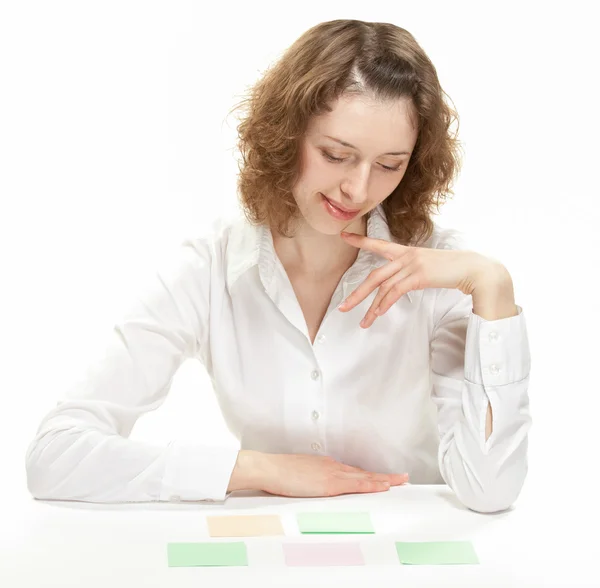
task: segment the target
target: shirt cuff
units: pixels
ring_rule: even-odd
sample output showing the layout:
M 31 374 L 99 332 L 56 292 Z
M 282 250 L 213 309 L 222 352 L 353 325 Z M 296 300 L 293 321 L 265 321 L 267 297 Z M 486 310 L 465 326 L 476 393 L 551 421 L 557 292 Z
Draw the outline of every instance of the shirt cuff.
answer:
M 472 312 L 470 316 L 467 331 L 465 349 L 465 379 L 475 384 L 487 386 L 501 386 L 523 380 L 529 375 L 531 360 L 525 318 L 522 307 L 517 304 L 518 314 L 511 317 L 489 321 Z
M 227 490 L 231 476 L 237 460 L 239 448 L 229 447 L 218 447 L 200 446 L 176 441 L 172 441 L 168 446 L 166 464 L 160 494 L 160 501 L 223 501 L 230 495 Z

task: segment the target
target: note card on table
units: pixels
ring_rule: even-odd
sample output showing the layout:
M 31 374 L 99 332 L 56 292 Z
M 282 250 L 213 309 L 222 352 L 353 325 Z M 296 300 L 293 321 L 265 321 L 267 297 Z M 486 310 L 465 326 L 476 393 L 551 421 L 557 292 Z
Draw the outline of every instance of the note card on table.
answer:
M 421 565 L 462 564 L 478 564 L 479 561 L 471 542 L 465 541 L 456 541 L 454 542 L 396 542 L 396 547 L 399 558 L 402 564 Z
M 350 542 L 338 543 L 284 543 L 283 547 L 285 562 L 287 566 L 354 566 L 365 565 L 364 558 L 359 543 Z
M 299 513 L 297 517 L 299 528 L 302 534 L 324 534 L 328 533 L 332 534 L 353 533 L 374 533 L 369 513 L 363 512 L 348 513 L 338 512 L 318 512 L 314 513 Z
M 208 516 L 207 521 L 210 537 L 239 537 L 262 536 L 284 535 L 284 531 L 279 516 L 273 515 L 255 515 L 241 516 Z
M 168 543 L 167 547 L 168 555 L 168 567 L 216 566 L 248 566 L 246 546 L 244 542 L 235 542 L 223 543 L 215 542 L 213 543 Z

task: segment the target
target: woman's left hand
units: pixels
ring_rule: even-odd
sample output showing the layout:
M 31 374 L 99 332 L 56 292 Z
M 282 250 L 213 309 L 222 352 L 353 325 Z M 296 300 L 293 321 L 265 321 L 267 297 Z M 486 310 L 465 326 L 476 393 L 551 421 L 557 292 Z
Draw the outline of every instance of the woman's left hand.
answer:
M 369 294 L 379 287 L 378 292 L 370 308 L 360 324 L 365 328 L 371 326 L 376 318 L 382 315 L 406 292 L 428 288 L 443 288 L 458 289 L 467 294 L 472 294 L 476 284 L 488 278 L 500 275 L 505 268 L 498 262 L 473 251 L 436 249 L 408 246 L 351 233 L 342 232 L 341 236 L 347 243 L 356 247 L 369 250 L 389 260 L 387 264 L 371 272 L 364 282 L 353 291 L 338 309 L 342 311 L 348 311 L 365 299 Z

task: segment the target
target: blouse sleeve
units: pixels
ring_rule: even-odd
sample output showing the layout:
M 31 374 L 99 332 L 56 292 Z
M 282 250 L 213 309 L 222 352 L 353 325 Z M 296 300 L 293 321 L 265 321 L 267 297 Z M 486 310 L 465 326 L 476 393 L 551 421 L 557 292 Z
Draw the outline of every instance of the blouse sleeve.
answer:
M 440 289 L 435 300 L 433 333 L 431 341 L 432 398 L 437 407 L 440 438 L 438 458 L 441 475 L 465 506 L 478 512 L 493 512 L 506 509 L 516 500 L 522 488 L 528 470 L 527 459 L 528 434 L 531 424 L 528 390 L 530 367 L 530 352 L 523 308 L 517 305 L 519 315 L 489 322 L 472 312 L 472 297 L 458 290 Z M 485 439 L 485 428 L 488 403 L 492 410 L 492 432 L 489 438 Z
M 187 239 L 168 256 L 168 260 L 120 320 L 115 324 L 102 354 L 91 362 L 80 379 L 66 391 L 65 397 L 43 419 L 26 452 L 26 469 L 28 489 L 35 498 L 103 502 L 124 502 L 182 500 L 224 500 L 239 450 L 228 447 L 216 448 L 173 440 L 165 446 L 129 439 L 130 432 L 139 416 L 160 407 L 165 400 L 176 372 L 188 357 L 205 357 L 207 350 L 211 277 L 213 272 L 210 245 L 205 241 Z

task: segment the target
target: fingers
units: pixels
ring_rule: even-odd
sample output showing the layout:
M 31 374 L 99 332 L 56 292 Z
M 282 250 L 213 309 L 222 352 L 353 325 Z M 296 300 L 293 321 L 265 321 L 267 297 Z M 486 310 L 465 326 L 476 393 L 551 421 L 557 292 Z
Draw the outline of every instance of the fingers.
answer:
M 357 479 L 348 484 L 348 489 L 346 493 L 371 493 L 387 491 L 390 487 L 390 483 L 387 481 L 378 481 L 366 479 Z
M 401 268 L 401 264 L 400 259 L 385 265 L 371 272 L 367 278 L 354 290 L 338 308 L 341 312 L 346 312 L 350 310 L 365 299 L 369 294 L 383 282 L 391 277 Z
M 378 492 L 386 491 L 392 486 L 397 486 L 408 482 L 408 474 L 393 474 L 373 472 L 341 463 L 332 457 L 301 454 L 263 454 L 256 452 L 259 456 L 264 456 L 264 461 L 254 464 L 261 470 L 262 478 L 256 487 L 270 494 L 283 496 L 304 497 L 332 496 L 343 494 Z
M 350 244 L 356 247 L 369 250 L 378 254 L 390 260 L 393 259 L 393 252 L 399 245 L 385 240 L 372 238 L 354 233 L 341 232 L 341 236 Z
M 394 477 L 395 480 L 400 480 L 400 478 L 404 478 L 408 479 L 408 473 L 396 474 L 389 474 L 369 471 L 358 467 L 338 462 L 338 468 L 343 472 L 353 473 L 357 473 L 365 476 L 383 476 L 387 478 Z
M 330 485 L 328 493 L 329 496 L 334 496 L 344 494 L 384 492 L 390 489 L 390 483 L 386 481 L 375 481 L 362 477 L 364 478 L 351 478 L 339 479 Z
M 389 482 L 391 486 L 396 486 L 404 484 L 408 481 L 408 474 L 371 474 L 367 477 L 374 481 L 380 481 Z
M 406 278 L 411 275 L 411 271 L 410 266 L 405 266 L 380 285 L 378 292 L 369 309 L 360 324 L 364 328 L 370 327 L 376 319 L 383 314 L 409 289 Z
M 371 493 L 388 491 L 391 486 L 397 486 L 406 483 L 408 477 L 402 474 L 402 481 L 395 475 L 383 475 L 389 479 L 384 480 L 379 478 L 382 475 L 372 474 L 378 478 L 362 477 L 354 477 L 339 481 L 333 485 L 335 494 Z
M 392 486 L 397 486 L 402 485 L 408 482 L 409 477 L 407 473 L 401 474 L 389 474 L 366 471 L 356 467 L 340 464 L 340 476 L 335 484 L 336 492 L 341 493 L 366 492 L 376 492 L 388 490 Z
M 420 289 L 415 285 L 414 278 L 410 280 L 406 279 L 402 279 L 399 281 L 394 283 L 384 295 L 380 303 L 376 313 L 378 317 L 383 314 L 402 296 L 408 291 L 418 289 Z
M 347 479 L 366 479 L 377 482 L 389 482 L 393 486 L 404 484 L 408 481 L 408 474 L 390 474 L 359 471 L 355 472 L 344 472 L 341 477 Z
M 397 486 L 405 484 L 409 481 L 409 476 L 406 472 L 405 474 L 392 474 L 388 475 L 391 486 Z

